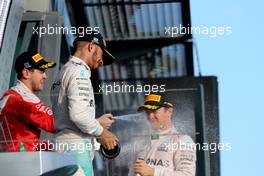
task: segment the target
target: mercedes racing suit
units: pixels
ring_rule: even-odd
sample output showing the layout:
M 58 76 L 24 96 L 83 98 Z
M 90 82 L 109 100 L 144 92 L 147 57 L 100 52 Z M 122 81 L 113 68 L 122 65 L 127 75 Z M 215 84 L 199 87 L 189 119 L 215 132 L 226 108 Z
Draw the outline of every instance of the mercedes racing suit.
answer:
M 5 92 L 3 96 L 0 100 L 0 126 L 2 127 L 2 131 L 0 131 L 0 141 L 1 139 L 0 147 L 6 152 L 15 151 L 21 151 L 21 149 L 28 151 L 34 151 L 38 149 L 39 140 L 41 129 L 42 129 L 48 132 L 54 132 L 54 118 L 52 110 L 49 107 L 45 106 L 43 101 L 42 101 L 23 84 L 22 82 L 18 81 L 18 83 L 9 90 Z
M 53 110 L 55 114 L 55 119 L 56 137 L 57 141 L 63 141 L 68 143 L 66 144 L 73 144 L 74 142 L 72 138 L 77 139 L 78 145 L 82 143 L 92 146 L 88 150 L 82 151 L 74 151 L 68 148 L 67 152 L 73 154 L 79 161 L 81 166 L 84 171 L 86 176 L 93 175 L 92 162 L 95 148 L 99 148 L 96 141 L 93 137 L 97 137 L 103 132 L 103 128 L 95 118 L 95 105 L 93 89 L 90 79 L 91 73 L 89 66 L 85 62 L 80 59 L 76 57 L 72 56 L 68 62 L 63 66 L 55 82 L 52 87 L 51 93 L 52 97 Z
M 154 176 L 195 176 L 196 160 L 196 152 L 194 143 L 190 136 L 177 134 L 176 130 L 173 128 L 168 131 L 160 133 L 151 137 L 151 144 L 144 150 L 144 154 L 140 153 L 139 156 L 144 156 L 143 158 L 150 167 L 154 168 Z

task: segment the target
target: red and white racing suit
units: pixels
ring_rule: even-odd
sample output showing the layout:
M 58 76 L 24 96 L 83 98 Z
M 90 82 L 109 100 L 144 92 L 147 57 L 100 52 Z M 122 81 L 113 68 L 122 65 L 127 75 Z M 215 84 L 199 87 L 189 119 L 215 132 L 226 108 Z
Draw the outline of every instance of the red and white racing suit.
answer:
M 20 151 L 21 146 L 23 142 L 26 151 L 33 151 L 37 150 L 37 146 L 40 135 L 41 129 L 42 129 L 48 132 L 54 132 L 54 118 L 52 110 L 49 107 L 45 106 L 43 101 L 42 101 L 23 84 L 23 83 L 19 81 L 16 85 L 6 92 L 4 94 L 0 100 L 0 127 L 2 127 L 2 130 L 0 130 L 0 146 L 3 150 L 7 152 L 11 152 Z

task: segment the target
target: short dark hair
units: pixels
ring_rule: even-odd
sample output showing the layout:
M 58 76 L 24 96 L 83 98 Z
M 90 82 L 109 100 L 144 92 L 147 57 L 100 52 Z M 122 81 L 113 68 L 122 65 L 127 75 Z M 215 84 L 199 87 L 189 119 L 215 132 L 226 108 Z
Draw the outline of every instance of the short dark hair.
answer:
M 84 41 L 76 41 L 74 44 L 73 48 L 72 49 L 72 54 L 74 54 L 80 46 L 84 44 Z
M 22 69 L 21 71 L 17 73 L 17 78 L 19 81 L 22 77 Z

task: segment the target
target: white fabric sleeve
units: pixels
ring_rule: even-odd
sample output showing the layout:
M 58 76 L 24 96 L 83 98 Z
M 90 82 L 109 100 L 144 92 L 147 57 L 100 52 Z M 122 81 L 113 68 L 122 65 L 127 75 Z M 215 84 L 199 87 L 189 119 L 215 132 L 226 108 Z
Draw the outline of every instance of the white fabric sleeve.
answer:
M 95 106 L 94 95 L 92 85 L 90 79 L 90 73 L 84 68 L 77 68 L 73 70 L 71 70 L 72 72 L 66 88 L 66 92 L 68 101 L 68 109 L 70 118 L 77 127 L 84 133 L 86 133 L 95 136 L 99 136 L 103 132 L 103 128 L 95 118 Z

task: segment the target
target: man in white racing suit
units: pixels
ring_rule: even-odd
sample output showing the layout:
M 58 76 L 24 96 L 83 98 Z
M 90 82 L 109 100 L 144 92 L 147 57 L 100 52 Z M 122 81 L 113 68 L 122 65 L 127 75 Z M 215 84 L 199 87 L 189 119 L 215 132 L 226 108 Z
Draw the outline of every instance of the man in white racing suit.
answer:
M 75 175 L 93 176 L 93 172 L 92 161 L 94 153 L 94 150 L 98 149 L 98 144 L 95 138 L 107 149 L 113 149 L 117 144 L 118 139 L 108 129 L 113 122 L 113 118 L 111 114 L 105 114 L 97 119 L 95 119 L 95 105 L 93 88 L 90 80 L 91 74 L 91 70 L 99 67 L 104 64 L 105 65 L 112 63 L 114 61 L 114 57 L 106 50 L 106 44 L 101 34 L 94 32 L 87 34 L 81 37 L 77 37 L 74 42 L 75 51 L 68 62 L 62 67 L 52 87 L 51 96 L 55 118 L 55 126 L 56 132 L 55 139 L 57 144 L 63 144 L 58 146 L 64 146 L 56 150 L 69 153 L 76 157 L 80 164 L 80 167 Z
M 150 146 L 146 146 L 146 149 L 142 150 L 132 169 L 133 169 L 134 175 L 141 176 L 195 176 L 196 162 L 196 154 L 195 145 L 193 141 L 190 136 L 186 135 L 182 135 L 178 134 L 173 125 L 172 117 L 173 115 L 173 105 L 162 96 L 159 94 L 149 94 L 145 99 L 143 106 L 139 107 L 139 111 L 143 111 L 146 113 L 147 119 L 151 126 L 153 130 L 151 138 Z

